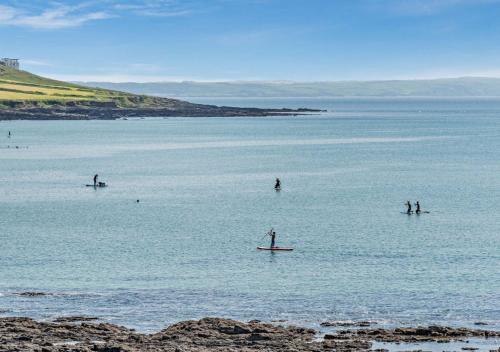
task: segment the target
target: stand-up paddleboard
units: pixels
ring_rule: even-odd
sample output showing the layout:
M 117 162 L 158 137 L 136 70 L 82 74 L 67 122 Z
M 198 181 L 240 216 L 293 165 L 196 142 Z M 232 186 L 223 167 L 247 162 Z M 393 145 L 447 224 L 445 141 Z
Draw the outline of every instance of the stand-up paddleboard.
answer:
M 281 191 L 281 187 L 275 187 L 275 191 Z
M 401 214 L 409 215 L 413 215 L 413 214 L 417 215 L 424 214 L 428 214 L 431 212 L 429 211 L 422 211 L 418 213 L 417 213 L 413 211 L 409 212 L 411 213 L 405 212 L 401 212 Z
M 96 184 L 98 185 L 89 184 L 84 185 L 87 187 L 102 188 L 107 187 L 107 185 L 106 184 L 102 185 Z
M 292 251 L 293 249 L 294 248 L 286 247 L 257 247 L 258 250 L 278 251 Z

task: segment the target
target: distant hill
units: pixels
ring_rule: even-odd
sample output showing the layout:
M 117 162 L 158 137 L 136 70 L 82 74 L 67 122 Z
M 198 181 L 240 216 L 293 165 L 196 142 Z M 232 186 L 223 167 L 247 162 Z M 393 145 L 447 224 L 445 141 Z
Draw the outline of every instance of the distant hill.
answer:
M 135 94 L 100 88 L 90 88 L 82 85 L 54 80 L 35 75 L 31 73 L 0 65 L 0 120 L 11 119 L 114 119 L 124 117 L 166 116 L 249 116 L 294 115 L 315 110 L 301 109 L 297 110 L 289 109 L 268 109 L 246 108 L 220 107 L 212 105 L 194 104 L 181 100 L 150 96 L 142 94 Z
M 137 94 L 146 94 L 158 96 L 183 97 L 328 97 L 351 96 L 412 96 L 433 97 L 437 96 L 450 97 L 481 96 L 500 96 L 500 78 L 486 78 L 466 77 L 462 78 L 436 79 L 430 80 L 398 80 L 376 81 L 345 81 L 323 82 L 255 82 L 236 81 L 232 82 L 170 82 L 136 83 L 79 82 L 87 86 L 119 90 Z
M 28 106 L 67 105 L 87 105 L 91 102 L 100 103 L 110 103 L 120 107 L 128 107 L 151 106 L 155 104 L 173 106 L 178 100 L 171 99 L 161 99 L 154 97 L 139 96 L 134 94 L 112 90 L 97 88 L 91 88 L 72 83 L 54 80 L 36 75 L 25 71 L 13 69 L 0 64 L 0 107 L 18 106 L 22 105 L 28 107 Z

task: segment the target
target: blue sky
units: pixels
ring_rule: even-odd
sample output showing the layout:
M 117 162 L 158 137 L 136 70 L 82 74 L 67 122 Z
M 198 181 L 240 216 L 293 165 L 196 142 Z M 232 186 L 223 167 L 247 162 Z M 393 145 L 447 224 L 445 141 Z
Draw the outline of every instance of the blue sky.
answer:
M 119 0 L 67 0 L 51 1 L 0 0 L 0 56 L 20 58 L 23 68 L 36 73 L 60 79 L 104 81 L 231 80 L 284 80 L 307 81 L 396 79 L 471 76 L 500 76 L 500 0 Z

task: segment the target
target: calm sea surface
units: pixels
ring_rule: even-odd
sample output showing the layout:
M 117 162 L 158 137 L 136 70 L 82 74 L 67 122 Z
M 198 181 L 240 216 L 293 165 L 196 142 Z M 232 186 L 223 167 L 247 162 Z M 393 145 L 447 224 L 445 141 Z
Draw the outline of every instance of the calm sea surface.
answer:
M 330 110 L 318 116 L 263 118 L 182 118 L 115 121 L 22 121 L 0 122 L 0 315 L 48 319 L 61 315 L 88 314 L 144 331 L 153 331 L 180 320 L 216 315 L 240 319 L 282 320 L 312 327 L 325 320 L 374 320 L 387 325 L 439 323 L 471 327 L 475 321 L 492 322 L 500 330 L 500 99 L 193 99 L 201 103 L 270 107 L 316 107 Z M 278 232 L 277 245 L 295 247 L 293 252 L 273 253 L 256 251 L 256 246 L 269 244 L 264 235 L 272 226 Z M 403 215 L 405 201 L 418 201 L 431 214 Z M 110 187 L 96 190 L 85 186 L 96 172 Z M 25 291 L 42 291 L 52 295 L 31 298 L 14 294 Z M 274 178 L 281 178 L 283 190 L 278 193 L 273 190 Z

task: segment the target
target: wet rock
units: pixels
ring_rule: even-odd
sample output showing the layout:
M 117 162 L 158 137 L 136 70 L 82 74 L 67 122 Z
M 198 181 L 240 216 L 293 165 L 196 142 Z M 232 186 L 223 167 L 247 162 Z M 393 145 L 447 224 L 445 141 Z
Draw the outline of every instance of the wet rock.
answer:
M 357 335 L 358 336 L 365 336 L 377 341 L 388 342 L 420 342 L 425 341 L 444 342 L 448 342 L 456 340 L 462 340 L 468 337 L 478 337 L 482 338 L 489 337 L 500 337 L 500 331 L 491 331 L 474 329 L 445 327 L 439 326 L 430 326 L 428 327 L 405 328 L 387 329 L 377 329 L 351 330 L 340 331 L 337 333 L 347 336 Z
M 490 325 L 490 324 L 486 322 L 482 322 L 480 321 L 478 322 L 474 322 L 474 325 L 481 326 L 485 326 Z
M 393 329 L 363 329 L 344 330 L 325 335 L 322 341 L 315 340 L 317 332 L 311 329 L 291 326 L 285 327 L 253 321 L 245 323 L 228 319 L 212 318 L 180 322 L 154 334 L 140 334 L 128 328 L 107 323 L 96 323 L 89 317 L 63 317 L 51 322 L 38 322 L 28 318 L 0 318 L 0 352 L 13 351 L 25 352 L 32 351 L 57 352 L 67 351 L 78 352 L 130 352 L 134 351 L 167 352 L 232 352 L 241 351 L 246 352 L 267 351 L 286 352 L 290 351 L 317 352 L 334 350 L 338 352 L 357 351 L 369 351 L 373 340 L 389 342 L 414 342 L 429 341 L 448 342 L 454 339 L 471 337 L 500 336 L 500 332 L 490 331 L 479 330 L 442 327 L 437 326 Z
M 267 341 L 271 340 L 271 337 L 269 335 L 258 333 L 252 333 L 247 339 L 251 341 Z
M 349 321 L 325 321 L 327 322 L 322 322 L 320 325 L 324 327 L 367 327 L 378 324 L 376 323 L 378 322 L 368 321 L 361 321 L 357 322 Z
M 21 292 L 15 293 L 16 295 L 23 296 L 32 297 L 45 296 L 50 295 L 49 293 L 41 292 L 31 291 L 27 291 L 25 292 Z
M 96 317 L 82 316 L 66 316 L 64 317 L 59 317 L 53 320 L 55 322 L 59 323 L 74 322 L 93 321 L 100 319 Z

